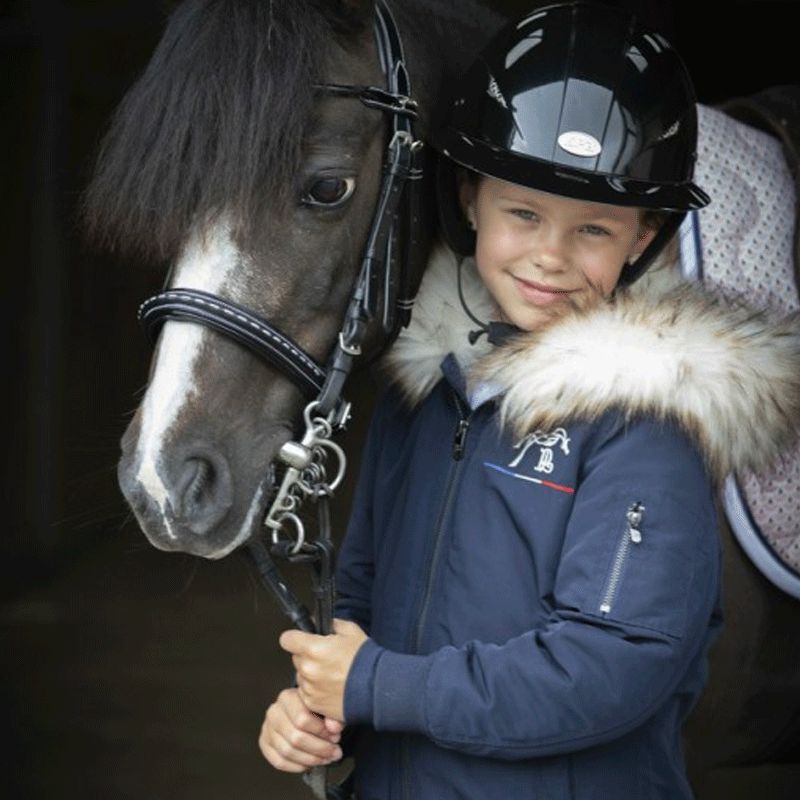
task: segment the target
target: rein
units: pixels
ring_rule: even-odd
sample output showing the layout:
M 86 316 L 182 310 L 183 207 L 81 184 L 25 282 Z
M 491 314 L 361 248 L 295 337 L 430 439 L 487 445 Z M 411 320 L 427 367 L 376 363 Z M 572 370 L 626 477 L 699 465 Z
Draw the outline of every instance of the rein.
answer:
M 350 97 L 389 116 L 388 144 L 383 163 L 383 179 L 359 271 L 336 341 L 324 367 L 288 336 L 259 315 L 225 298 L 189 288 L 172 288 L 144 301 L 139 310 L 139 320 L 153 341 L 166 320 L 189 321 L 212 328 L 246 348 L 290 379 L 309 401 L 304 411 L 305 430 L 299 441 L 286 442 L 269 468 L 274 487 L 276 468 L 284 473 L 263 524 L 272 533 L 269 547 L 255 536 L 246 546 L 264 585 L 269 589 L 293 625 L 306 632 L 331 633 L 335 594 L 333 578 L 334 558 L 329 509 L 329 498 L 345 476 L 346 454 L 332 438 L 349 420 L 350 405 L 342 395 L 345 383 L 363 348 L 371 323 L 379 321 L 384 338 L 381 352 L 390 346 L 410 318 L 415 292 L 424 267 L 423 247 L 419 247 L 421 195 L 421 142 L 414 137 L 413 122 L 418 117 L 399 32 L 385 0 L 376 0 L 374 33 L 387 88 L 324 83 L 313 89 L 335 97 Z M 313 617 L 283 580 L 274 559 L 305 564 L 310 568 L 316 606 Z M 353 791 L 349 785 L 328 785 L 324 769 L 313 769 L 304 776 L 316 797 L 343 800 Z M 307 498 L 317 504 L 318 536 L 309 540 L 298 511 Z M 328 478 L 328 460 L 335 462 L 332 477 Z

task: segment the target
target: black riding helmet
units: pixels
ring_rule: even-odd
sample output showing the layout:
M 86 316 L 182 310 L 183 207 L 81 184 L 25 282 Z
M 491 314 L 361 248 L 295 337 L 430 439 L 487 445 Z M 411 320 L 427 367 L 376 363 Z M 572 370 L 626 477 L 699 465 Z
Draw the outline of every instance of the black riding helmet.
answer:
M 692 82 L 680 57 L 661 34 L 644 29 L 635 17 L 625 11 L 584 1 L 544 6 L 505 28 L 480 55 L 442 105 L 432 128 L 431 145 L 448 158 L 440 159 L 437 190 L 441 224 L 448 243 L 462 256 L 474 253 L 475 237 L 460 211 L 454 165 L 517 184 L 576 199 L 671 212 L 655 238 L 635 262 L 624 267 L 619 283 L 626 284 L 638 278 L 675 232 L 687 211 L 704 207 L 710 197 L 692 182 L 697 136 L 696 100 Z

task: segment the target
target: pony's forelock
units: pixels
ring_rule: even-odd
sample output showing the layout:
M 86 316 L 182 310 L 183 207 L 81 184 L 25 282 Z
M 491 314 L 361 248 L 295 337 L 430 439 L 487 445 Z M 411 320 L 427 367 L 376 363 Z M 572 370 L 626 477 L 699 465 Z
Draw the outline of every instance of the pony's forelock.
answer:
M 98 154 L 96 170 L 84 196 L 84 220 L 89 237 L 95 244 L 139 257 L 160 260 L 174 257 L 192 226 L 212 222 L 224 211 L 235 227 L 250 227 L 267 197 L 286 200 L 291 193 L 312 116 L 313 84 L 320 79 L 332 37 L 342 40 L 358 35 L 366 22 L 360 13 L 345 4 L 311 0 L 190 0 L 176 9 L 146 70 L 120 104 Z

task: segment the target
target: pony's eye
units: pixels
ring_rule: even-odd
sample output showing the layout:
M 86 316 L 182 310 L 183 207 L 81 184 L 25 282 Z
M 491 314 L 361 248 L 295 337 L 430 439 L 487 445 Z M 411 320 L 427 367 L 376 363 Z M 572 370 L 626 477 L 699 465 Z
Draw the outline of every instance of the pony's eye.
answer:
M 355 178 L 327 177 L 315 180 L 310 186 L 302 201 L 304 205 L 330 208 L 339 206 L 346 202 L 353 193 L 356 183 Z

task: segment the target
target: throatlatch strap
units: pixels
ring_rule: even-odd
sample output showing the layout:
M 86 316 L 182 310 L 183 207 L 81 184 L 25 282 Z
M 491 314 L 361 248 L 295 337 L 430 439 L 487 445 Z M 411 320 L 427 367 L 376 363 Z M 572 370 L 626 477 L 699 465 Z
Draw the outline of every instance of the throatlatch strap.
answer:
M 231 301 L 198 290 L 176 288 L 157 295 L 145 301 L 140 307 L 138 316 L 153 341 L 156 337 L 162 325 L 169 319 L 192 321 L 214 329 L 235 340 L 278 369 L 293 381 L 307 397 L 312 398 L 318 395 L 324 383 L 326 375 L 325 370 L 294 341 L 248 310 Z

